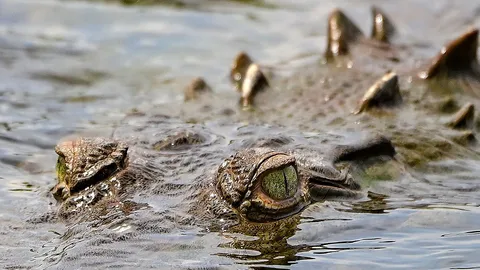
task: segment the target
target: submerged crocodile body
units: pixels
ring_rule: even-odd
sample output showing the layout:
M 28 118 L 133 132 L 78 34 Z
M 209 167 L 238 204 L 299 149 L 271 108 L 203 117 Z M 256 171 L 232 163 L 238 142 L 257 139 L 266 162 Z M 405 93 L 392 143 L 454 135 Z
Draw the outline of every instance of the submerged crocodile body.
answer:
M 329 17 L 327 48 L 321 63 L 316 62 L 299 69 L 291 77 L 271 80 L 267 89 L 259 90 L 252 86 L 255 76 L 247 73 L 258 74 L 259 67 L 244 53 L 240 53 L 234 61 L 231 76 L 241 94 L 240 103 L 244 105 L 244 110 L 231 110 L 235 103 L 208 92 L 187 106 L 179 108 L 174 115 L 191 122 L 201 122 L 222 118 L 228 121 L 254 123 L 267 123 L 299 128 L 303 130 L 322 132 L 334 129 L 362 130 L 380 133 L 390 137 L 408 165 L 418 165 L 447 156 L 460 157 L 471 154 L 463 148 L 475 141 L 475 131 L 478 123 L 475 117 L 475 108 L 480 91 L 480 71 L 477 60 L 478 29 L 469 30 L 445 46 L 438 55 L 429 60 L 416 59 L 407 46 L 396 46 L 392 40 L 395 30 L 388 17 L 377 8 L 373 8 L 372 38 L 366 38 L 341 10 L 334 10 Z
M 298 213 L 312 202 L 361 196 L 365 192 L 347 170 L 338 167 L 337 162 L 352 161 L 356 164 L 367 164 L 371 160 L 384 162 L 387 157 L 414 168 L 430 161 L 451 157 L 476 156 L 475 141 L 475 98 L 480 92 L 479 70 L 476 57 L 478 30 L 471 30 L 449 44 L 434 60 L 419 68 L 410 62 L 408 48 L 392 45 L 395 28 L 386 15 L 374 7 L 372 37 L 367 39 L 340 9 L 332 12 L 328 24 L 328 45 L 322 62 L 301 69 L 287 78 L 267 79 L 262 66 L 253 62 L 245 52 L 236 57 L 230 76 L 241 96 L 240 101 L 218 95 L 201 79 L 195 79 L 185 92 L 185 103 L 166 105 L 150 116 L 136 111 L 128 117 L 112 138 L 81 138 L 58 143 L 56 151 L 59 156 L 57 164 L 58 183 L 53 189 L 54 196 L 61 202 L 60 216 L 91 219 L 108 216 L 109 212 L 118 211 L 124 214 L 135 210 L 152 207 L 142 196 L 164 196 L 170 206 L 187 222 L 222 220 L 222 227 L 240 221 L 250 224 L 283 220 Z M 348 133 L 368 133 L 366 141 L 351 143 Z M 229 132 L 243 139 L 232 142 L 228 140 Z M 268 135 L 254 136 L 252 130 L 262 130 Z

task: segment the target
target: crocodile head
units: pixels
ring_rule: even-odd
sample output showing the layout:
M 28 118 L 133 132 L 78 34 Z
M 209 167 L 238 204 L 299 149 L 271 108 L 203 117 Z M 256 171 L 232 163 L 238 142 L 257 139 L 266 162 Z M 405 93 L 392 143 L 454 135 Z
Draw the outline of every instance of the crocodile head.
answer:
M 64 200 L 71 195 L 84 189 L 89 186 L 113 177 L 127 166 L 128 161 L 127 152 L 128 148 L 124 143 L 102 138 L 80 138 L 59 143 L 55 149 L 58 156 L 56 167 L 57 180 L 58 182 L 51 192 L 57 200 Z

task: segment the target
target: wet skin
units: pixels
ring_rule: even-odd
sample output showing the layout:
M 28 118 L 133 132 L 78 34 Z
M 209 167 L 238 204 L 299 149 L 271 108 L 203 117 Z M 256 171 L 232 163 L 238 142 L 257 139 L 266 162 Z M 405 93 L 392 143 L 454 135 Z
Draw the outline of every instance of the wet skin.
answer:
M 338 170 L 334 164 L 339 161 L 352 161 L 375 157 L 386 156 L 393 157 L 395 151 L 389 140 L 381 136 L 377 136 L 361 143 L 331 147 L 330 156 L 322 156 L 316 153 L 313 158 L 301 152 L 280 151 L 265 147 L 246 148 L 227 158 L 218 166 L 217 171 L 212 177 L 203 178 L 205 188 L 199 192 L 198 198 L 189 211 L 198 215 L 204 215 L 206 210 L 217 218 L 227 218 L 237 215 L 243 219 L 254 222 L 268 222 L 282 219 L 298 213 L 311 203 L 330 199 L 357 198 L 362 195 L 359 184 L 355 182 L 347 170 Z M 123 198 L 135 186 L 148 187 L 150 183 L 157 181 L 155 173 L 150 174 L 147 169 L 129 162 L 129 160 L 147 159 L 143 156 L 130 157 L 127 153 L 128 148 L 125 143 L 105 138 L 81 138 L 60 143 L 55 150 L 59 156 L 57 163 L 57 175 L 58 183 L 52 191 L 57 200 L 64 204 L 60 214 L 66 216 L 76 211 L 79 205 L 93 207 L 97 205 L 104 205 L 103 201 Z M 170 143 L 162 142 L 163 148 L 155 147 L 157 152 L 168 151 L 173 143 L 177 142 L 179 135 L 166 138 Z M 195 144 L 195 140 L 189 140 L 186 136 L 182 143 L 182 147 L 187 147 Z M 189 136 L 188 132 L 183 135 Z
M 327 47 L 323 59 L 325 63 L 320 65 L 316 64 L 301 68 L 292 76 L 283 80 L 271 80 L 269 90 L 262 93 L 256 91 L 242 90 L 242 101 L 247 93 L 253 93 L 251 99 L 256 95 L 255 104 L 249 106 L 256 114 L 251 115 L 237 113 L 235 117 L 251 122 L 265 122 L 297 127 L 304 130 L 321 131 L 331 129 L 356 129 L 380 133 L 391 138 L 406 163 L 413 166 L 420 165 L 449 156 L 465 157 L 465 147 L 469 147 L 476 141 L 475 134 L 477 124 L 475 108 L 480 92 L 480 70 L 477 59 L 478 29 L 470 29 L 445 45 L 441 52 L 431 59 L 415 59 L 407 45 L 395 45 L 394 38 L 398 35 L 388 16 L 375 6 L 372 10 L 373 20 L 371 37 L 366 37 L 352 21 L 340 10 L 333 10 L 328 19 L 328 30 Z M 252 59 L 242 52 L 234 60 L 232 74 L 242 73 L 245 68 L 242 59 Z
M 466 101 L 477 94 L 475 88 L 479 81 L 476 54 L 478 30 L 470 30 L 446 46 L 439 55 L 420 69 L 411 67 L 401 61 L 406 50 L 393 44 L 392 39 L 396 32 L 388 17 L 376 7 L 372 12 L 374 19 L 371 38 L 366 38 L 342 11 L 336 10 L 329 16 L 327 49 L 323 56 L 327 63 L 319 68 L 300 69 L 292 78 L 269 81 L 262 66 L 256 63 L 244 51 L 237 55 L 231 68 L 230 78 L 240 96 L 240 104 L 229 103 L 217 98 L 205 81 L 197 78 L 185 91 L 186 105 L 173 104 L 174 109 L 166 106 L 159 111 L 195 123 L 201 123 L 214 119 L 223 119 L 232 124 L 245 121 L 258 124 L 271 124 L 294 127 L 302 130 L 322 132 L 326 128 L 336 130 L 356 128 L 374 134 L 385 134 L 358 144 L 340 146 L 328 145 L 332 151 L 314 158 L 294 149 L 278 149 L 274 147 L 245 147 L 216 165 L 216 173 L 205 173 L 200 179 L 199 189 L 188 212 L 198 216 L 222 219 L 239 219 L 254 223 L 262 223 L 285 219 L 298 213 L 311 203 L 325 200 L 354 198 L 364 193 L 348 171 L 337 169 L 337 161 L 355 161 L 382 156 L 392 157 L 398 151 L 400 161 L 413 167 L 451 155 L 459 157 L 473 153 L 464 150 L 475 140 L 475 104 Z M 150 160 L 157 158 L 155 153 L 145 156 L 130 153 L 128 143 L 105 138 L 82 138 L 60 143 L 56 149 L 58 155 L 57 170 L 58 183 L 51 191 L 61 203 L 60 214 L 65 216 L 78 210 L 78 205 L 103 206 L 110 205 L 112 197 L 119 201 L 129 197 L 132 190 L 148 187 L 150 182 L 159 181 L 158 165 L 146 166 Z M 169 136 L 166 140 L 154 144 L 151 148 L 160 152 L 174 149 L 178 146 L 189 147 L 202 142 L 202 137 L 194 132 Z M 438 95 L 435 90 L 445 81 L 461 91 Z M 380 65 L 370 70 L 371 60 Z M 281 91 L 289 85 L 294 85 L 291 91 Z M 402 85 L 402 78 L 408 77 L 409 82 Z M 147 163 L 131 162 L 139 158 Z

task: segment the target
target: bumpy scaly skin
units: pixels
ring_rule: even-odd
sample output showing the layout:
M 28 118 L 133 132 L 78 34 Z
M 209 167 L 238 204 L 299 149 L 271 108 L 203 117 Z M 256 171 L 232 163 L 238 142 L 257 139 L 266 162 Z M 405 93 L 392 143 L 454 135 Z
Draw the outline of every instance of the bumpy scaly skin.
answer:
M 217 190 L 226 201 L 239 212 L 250 220 L 257 221 L 266 221 L 280 219 L 300 211 L 310 202 L 307 187 L 308 180 L 304 175 L 300 175 L 295 194 L 291 197 L 281 200 L 275 200 L 269 197 L 262 189 L 260 176 L 267 171 L 287 166 L 294 166 L 296 173 L 298 170 L 297 165 L 294 157 L 281 152 L 277 152 L 267 148 L 254 148 L 241 151 L 223 162 L 220 166 L 217 173 Z
M 190 212 L 204 217 L 208 212 L 216 218 L 232 219 L 236 213 L 244 220 L 258 222 L 267 222 L 285 218 L 299 212 L 312 202 L 343 197 L 355 197 L 359 195 L 359 185 L 355 183 L 347 171 L 338 171 L 332 163 L 337 160 L 351 160 L 383 155 L 391 156 L 395 153 L 389 140 L 381 140 L 377 138 L 357 145 L 339 147 L 321 162 L 317 162 L 303 153 L 289 153 L 263 147 L 247 148 L 224 160 L 213 177 L 205 177 L 203 186 L 191 208 Z M 139 166 L 133 161 L 138 157 L 130 157 L 126 154 L 127 148 L 124 143 L 102 138 L 82 138 L 60 143 L 57 147 L 60 160 L 65 160 L 67 171 L 58 170 L 59 182 L 54 190 L 57 194 L 59 189 L 69 190 L 56 198 L 62 202 L 61 215 L 66 216 L 79 211 L 81 207 L 96 208 L 97 212 L 103 213 L 108 207 L 122 205 L 123 200 L 134 187 L 148 189 L 149 184 L 158 183 L 160 174 L 151 173 L 147 165 Z M 181 134 L 185 135 L 184 146 L 194 145 L 196 141 L 189 141 L 190 133 L 184 132 L 167 138 L 166 140 L 178 141 Z M 157 151 L 171 150 L 172 144 L 162 142 L 163 148 L 155 147 Z M 112 164 L 111 159 L 120 165 L 117 170 L 104 170 Z M 109 172 L 99 175 L 81 173 L 93 169 L 97 172 Z M 154 158 L 142 155 L 139 159 Z M 266 184 L 267 178 L 270 185 Z
M 462 156 L 467 152 L 464 147 L 474 141 L 475 133 L 474 104 L 470 104 L 472 96 L 480 97 L 480 67 L 477 60 L 478 30 L 473 28 L 446 45 L 438 55 L 419 69 L 410 59 L 415 59 L 407 48 L 393 45 L 391 39 L 396 31 L 387 16 L 377 8 L 373 8 L 372 13 L 374 17 L 371 38 L 367 38 L 351 20 L 341 10 L 334 10 L 329 17 L 327 47 L 325 54 L 326 62 L 334 64 L 327 67 L 301 69 L 293 76 L 279 83 L 271 83 L 272 88 L 281 88 L 282 92 L 271 92 L 256 100 L 256 110 L 261 112 L 248 119 L 290 126 L 297 126 L 302 129 L 318 131 L 325 126 L 335 129 L 346 127 L 379 132 L 388 136 L 400 147 L 399 151 L 409 165 L 419 165 L 451 155 Z M 454 118 L 445 125 L 445 118 Z
M 329 32 L 326 59 L 337 64 L 326 72 L 309 76 L 302 74 L 290 78 L 297 92 L 273 93 L 263 101 L 256 95 L 260 86 L 269 85 L 260 69 L 246 53 L 239 53 L 231 70 L 231 80 L 241 95 L 242 105 L 252 105 L 254 97 L 263 104 L 256 104 L 261 113 L 235 115 L 230 108 L 229 113 L 215 111 L 215 104 L 210 100 L 200 106 L 209 117 L 228 116 L 230 121 L 257 120 L 261 123 L 272 123 L 318 131 L 318 126 L 343 127 L 351 120 L 361 129 L 379 131 L 391 136 L 404 163 L 415 165 L 431 160 L 439 160 L 449 152 L 460 156 L 465 147 L 474 137 L 474 104 L 456 105 L 455 98 L 436 108 L 439 99 L 435 94 L 435 79 L 446 79 L 455 86 L 478 95 L 478 65 L 476 57 L 478 30 L 472 30 L 449 44 L 435 59 L 410 85 L 408 96 L 399 85 L 399 77 L 404 76 L 405 72 L 390 72 L 385 75 L 376 70 L 371 71 L 366 68 L 373 58 L 385 65 L 381 70 L 400 67 L 397 51 L 390 40 L 395 30 L 385 15 L 376 8 L 373 12 L 375 18 L 381 18 L 373 24 L 372 38 L 368 38 L 339 10 L 334 11 L 329 19 Z M 206 207 L 198 203 L 193 204 L 189 213 L 205 216 L 207 211 L 214 217 L 239 217 L 243 220 L 261 222 L 276 220 L 291 216 L 300 211 L 311 202 L 342 197 L 355 197 L 358 193 L 359 186 L 346 171 L 339 171 L 333 165 L 335 161 L 346 161 L 382 155 L 392 156 L 396 153 L 390 141 L 384 138 L 374 140 L 360 145 L 339 147 L 326 158 L 327 162 L 313 162 L 306 154 L 288 153 L 264 147 L 244 149 L 226 160 L 219 166 L 215 177 L 204 177 L 210 181 L 200 184 L 201 190 L 195 194 L 197 202 L 208 202 Z M 92 206 L 109 196 L 91 198 L 87 196 L 91 190 L 99 190 L 105 185 L 107 193 L 117 195 L 128 193 L 127 187 L 147 188 L 149 180 L 158 179 L 158 174 L 151 173 L 147 166 L 136 166 L 128 160 L 126 144 L 105 139 L 82 139 L 58 145 L 57 151 L 67 166 L 59 166 L 59 183 L 54 189 L 54 194 L 67 205 L 88 204 Z M 152 147 L 157 151 L 170 150 L 180 145 L 191 145 L 203 140 L 200 136 L 185 133 L 172 136 Z M 423 116 L 432 112 L 454 111 L 460 108 L 451 121 L 442 124 L 421 121 Z M 270 185 L 276 189 L 284 186 L 286 196 L 270 196 L 265 183 L 267 178 L 281 181 Z M 193 86 L 186 93 L 186 99 L 196 98 L 203 93 Z M 329 76 L 339 76 L 348 78 L 340 81 L 335 85 L 329 85 Z M 193 113 L 185 113 L 182 107 L 181 114 L 197 117 L 201 110 L 196 111 L 193 103 L 185 108 L 193 109 Z M 295 172 L 296 190 L 292 190 L 292 167 Z M 298 78 L 307 80 L 307 87 L 299 83 Z M 346 61 L 348 70 L 342 69 L 342 61 Z M 369 88 L 374 78 L 382 77 Z M 369 89 L 364 95 L 358 88 Z M 462 134 L 452 129 L 461 129 Z M 429 79 L 429 85 L 423 79 Z M 422 127 L 420 133 L 416 127 Z M 268 174 L 275 172 L 275 177 Z
M 57 163 L 58 184 L 54 187 L 53 192 L 54 196 L 60 199 L 64 199 L 77 192 L 106 179 L 125 169 L 128 163 L 127 154 L 128 147 L 124 143 L 98 138 L 91 139 L 89 138 L 81 138 L 77 140 L 63 142 L 57 145 L 55 150 L 59 157 Z

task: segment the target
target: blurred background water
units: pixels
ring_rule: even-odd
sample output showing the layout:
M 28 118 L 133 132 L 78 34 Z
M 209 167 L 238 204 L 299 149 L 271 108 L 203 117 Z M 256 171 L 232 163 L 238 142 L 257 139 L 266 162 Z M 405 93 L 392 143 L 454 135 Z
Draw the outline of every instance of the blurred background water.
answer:
M 38 268 L 124 267 L 157 268 L 243 268 L 268 265 L 279 268 L 312 268 L 358 269 L 362 268 L 443 269 L 480 269 L 480 224 L 479 165 L 470 161 L 459 161 L 458 166 L 464 166 L 466 175 L 440 173 L 422 176 L 437 182 L 428 187 L 429 195 L 452 188 L 449 198 L 418 199 L 414 207 L 395 207 L 395 201 L 390 201 L 391 208 L 380 214 L 342 212 L 343 204 L 327 203 L 310 207 L 304 214 L 298 230 L 277 253 L 265 254 L 247 248 L 248 237 L 229 233 L 210 233 L 200 230 L 174 231 L 138 239 L 121 253 L 114 253 L 116 243 L 103 245 L 104 252 L 87 253 L 91 240 L 100 241 L 92 229 L 80 235 L 71 232 L 81 228 L 67 228 L 61 223 L 27 222 L 40 214 L 56 208 L 48 192 L 54 183 L 55 145 L 60 138 L 71 134 L 94 135 L 109 135 L 125 114 L 135 108 L 145 110 L 183 99 L 183 89 L 193 77 L 202 76 L 214 87 L 214 91 L 234 94 L 227 78 L 229 66 L 235 54 L 241 50 L 247 51 L 260 63 L 292 71 L 308 55 L 320 55 L 325 48 L 326 22 L 328 14 L 333 8 L 340 7 L 367 33 L 370 25 L 370 6 L 374 4 L 385 10 L 397 25 L 402 43 L 419 45 L 416 50 L 427 57 L 434 55 L 445 42 L 472 25 L 479 25 L 480 2 L 473 0 L 455 1 L 443 0 L 389 1 L 385 0 L 331 1 L 300 0 L 296 1 L 162 1 L 149 5 L 123 5 L 116 1 L 0 0 L 0 236 L 0 266 L 11 269 Z M 465 192 L 458 191 L 457 185 L 464 187 Z

